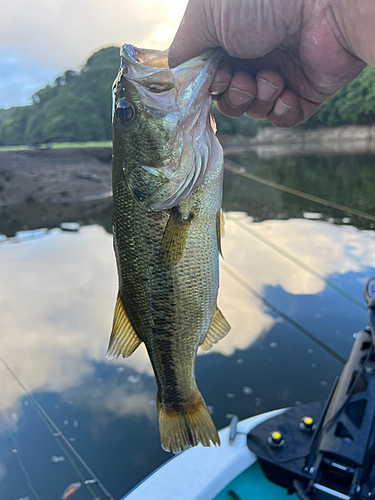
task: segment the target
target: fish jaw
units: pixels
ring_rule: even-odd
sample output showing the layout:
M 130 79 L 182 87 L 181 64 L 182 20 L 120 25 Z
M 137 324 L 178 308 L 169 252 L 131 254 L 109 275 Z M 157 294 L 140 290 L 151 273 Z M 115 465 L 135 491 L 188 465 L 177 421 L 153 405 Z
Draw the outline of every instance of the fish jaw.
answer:
M 114 132 L 120 135 L 124 133 L 135 134 L 138 125 L 134 124 L 133 130 L 123 131 L 116 117 L 117 107 L 124 92 L 127 100 L 134 103 L 139 120 L 143 120 L 142 132 L 146 132 L 153 138 L 154 146 L 151 157 L 148 162 L 144 147 L 141 154 L 135 155 L 132 164 L 124 167 L 124 175 L 129 188 L 133 193 L 135 201 L 147 210 L 159 211 L 169 209 L 186 199 L 203 183 L 210 169 L 222 161 L 221 147 L 216 138 L 212 127 L 211 106 L 212 100 L 208 90 L 221 57 L 221 51 L 213 49 L 170 70 L 167 65 L 167 52 L 138 49 L 130 45 L 123 45 L 121 52 L 122 65 L 114 86 Z M 155 149 L 162 148 L 158 143 L 165 141 L 159 156 L 155 161 Z
M 120 71 L 127 80 L 134 83 L 139 93 L 142 102 L 152 108 L 168 113 L 173 110 L 180 112 L 181 118 L 179 122 L 179 126 L 191 127 L 195 120 L 190 116 L 195 114 L 205 101 L 211 102 L 211 97 L 208 92 L 211 83 L 216 70 L 222 57 L 222 51 L 218 49 L 211 49 L 199 56 L 187 61 L 172 69 L 168 69 L 168 51 L 160 51 L 144 49 L 139 49 L 126 43 L 121 50 L 121 66 Z

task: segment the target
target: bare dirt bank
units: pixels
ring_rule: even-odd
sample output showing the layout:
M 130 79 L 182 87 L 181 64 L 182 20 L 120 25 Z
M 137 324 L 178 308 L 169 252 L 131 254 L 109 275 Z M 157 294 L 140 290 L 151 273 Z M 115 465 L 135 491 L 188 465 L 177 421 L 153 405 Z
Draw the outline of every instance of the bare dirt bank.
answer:
M 80 225 L 96 223 L 103 225 L 110 231 L 112 197 L 111 180 L 111 148 L 95 147 L 91 148 L 75 148 L 0 152 L 0 233 L 11 237 L 19 231 L 58 227 L 65 222 L 79 221 Z
M 41 150 L 10 151 L 0 152 L 0 207 L 20 204 L 25 202 L 34 203 L 56 203 L 79 202 L 105 198 L 111 196 L 111 148 L 72 148 Z

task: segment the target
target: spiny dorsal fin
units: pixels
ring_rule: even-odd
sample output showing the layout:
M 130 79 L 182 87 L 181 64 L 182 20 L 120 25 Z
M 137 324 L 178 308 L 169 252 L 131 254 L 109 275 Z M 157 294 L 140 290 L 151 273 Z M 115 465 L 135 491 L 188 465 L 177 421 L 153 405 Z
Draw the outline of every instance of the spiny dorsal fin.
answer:
M 113 324 L 107 355 L 110 359 L 116 358 L 121 355 L 125 358 L 130 356 L 137 348 L 140 345 L 141 341 L 135 332 L 127 316 L 119 293 L 118 294 L 115 308 Z
M 208 351 L 211 347 L 228 334 L 231 328 L 229 324 L 217 306 L 214 312 L 209 329 L 203 341 L 200 346 L 204 351 Z
M 220 209 L 220 210 L 217 214 L 216 223 L 216 227 L 217 243 L 218 251 L 223 258 L 223 256 L 221 242 L 221 240 L 224 234 L 224 218 L 222 209 Z
M 183 219 L 177 207 L 173 207 L 170 211 L 170 217 L 165 228 L 160 248 L 164 263 L 171 265 L 176 264 L 180 258 L 184 249 L 190 224 L 194 216 L 191 213 L 187 219 Z

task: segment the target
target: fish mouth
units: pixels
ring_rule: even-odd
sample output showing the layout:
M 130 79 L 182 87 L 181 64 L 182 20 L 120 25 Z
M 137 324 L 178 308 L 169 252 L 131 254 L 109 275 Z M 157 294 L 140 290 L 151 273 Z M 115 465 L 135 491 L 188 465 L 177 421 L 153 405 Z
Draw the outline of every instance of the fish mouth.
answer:
M 123 59 L 123 65 L 130 64 L 140 70 L 142 69 L 149 68 L 170 69 L 168 65 L 168 49 L 164 51 L 149 49 L 138 48 L 129 44 L 124 44 L 121 48 L 121 56 Z M 218 65 L 222 56 L 222 49 L 209 49 L 201 55 L 187 61 L 174 68 L 187 69 L 203 63 L 208 64 L 213 63 Z
M 121 56 L 124 60 L 122 62 L 125 66 L 127 61 L 127 63 L 139 68 L 144 67 L 154 68 L 169 69 L 168 64 L 168 50 L 164 51 L 160 51 L 156 50 L 138 48 L 132 45 L 128 44 L 124 44 L 121 49 Z
M 163 51 L 138 48 L 129 44 L 124 44 L 121 49 L 121 73 L 127 79 L 143 86 L 156 93 L 176 88 L 178 94 L 180 94 L 195 80 L 195 93 L 197 88 L 199 89 L 199 94 L 207 93 L 213 77 L 221 59 L 223 53 L 221 49 L 209 49 L 201 55 L 187 61 L 172 69 L 168 67 L 168 50 Z

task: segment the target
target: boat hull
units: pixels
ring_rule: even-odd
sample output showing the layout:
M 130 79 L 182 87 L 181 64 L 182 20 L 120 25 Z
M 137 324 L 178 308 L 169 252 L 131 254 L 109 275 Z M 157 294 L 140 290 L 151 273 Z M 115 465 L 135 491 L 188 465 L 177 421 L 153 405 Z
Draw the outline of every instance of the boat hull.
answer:
M 262 498 L 266 500 L 280 499 L 286 496 L 286 490 L 268 481 L 262 472 L 255 455 L 247 448 L 247 434 L 257 425 L 277 415 L 285 410 L 281 409 L 249 418 L 238 423 L 234 440 L 230 444 L 231 427 L 226 427 L 219 432 L 221 443 L 220 447 L 205 448 L 200 445 L 185 451 L 174 457 L 150 475 L 123 498 L 127 500 L 224 500 L 230 498 L 227 493 L 230 489 L 236 493 L 237 489 L 245 492 L 246 497 L 237 494 L 238 498 Z

